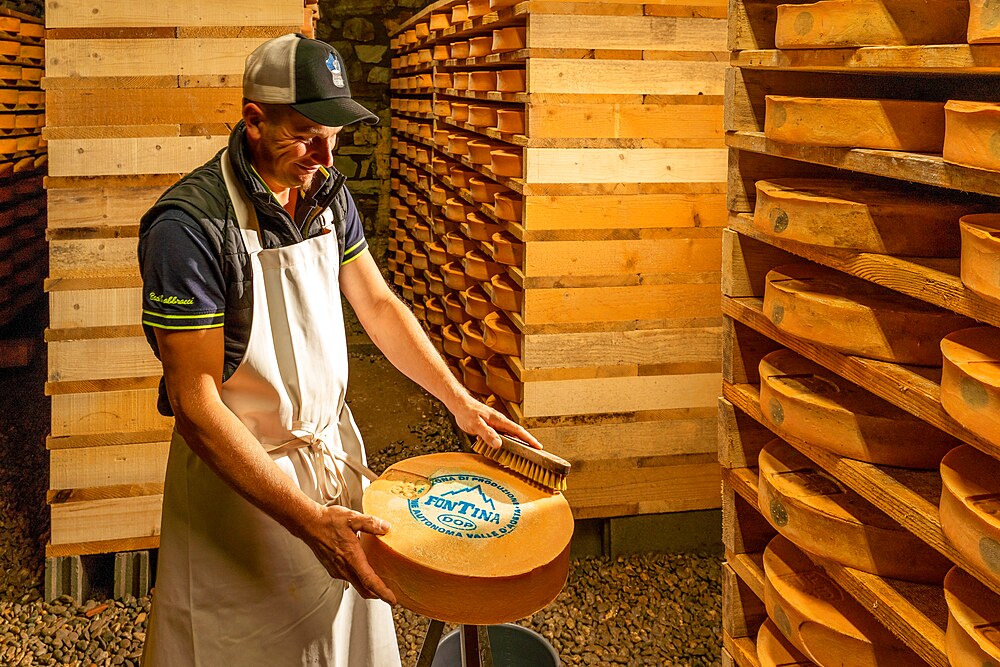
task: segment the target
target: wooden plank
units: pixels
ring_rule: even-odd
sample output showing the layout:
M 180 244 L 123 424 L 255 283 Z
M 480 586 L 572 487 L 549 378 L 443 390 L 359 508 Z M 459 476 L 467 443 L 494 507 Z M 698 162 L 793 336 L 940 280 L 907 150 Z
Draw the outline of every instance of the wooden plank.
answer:
M 655 183 L 720 182 L 725 180 L 728 155 L 725 149 L 704 148 L 700 149 L 561 149 L 525 148 L 525 182 L 529 184 L 558 183 Z
M 723 631 L 723 650 L 722 661 L 723 667 L 729 667 L 725 664 L 727 659 L 739 667 L 762 667 L 756 652 L 756 647 L 754 639 L 748 637 L 734 638 Z
M 302 0 L 276 0 L 269 2 L 250 2 L 236 5 L 205 3 L 198 0 L 177 0 L 166 5 L 144 5 L 124 0 L 91 0 L 87 2 L 47 2 L 45 18 L 47 28 L 95 27 L 196 26 L 268 26 L 279 25 L 302 26 Z
M 774 434 L 743 412 L 735 409 L 734 405 L 726 398 L 720 397 L 718 401 L 718 418 L 717 422 L 718 432 L 719 461 L 724 469 L 734 469 L 756 467 L 760 450 L 774 438 Z
M 730 297 L 763 296 L 766 273 L 778 265 L 796 262 L 795 258 L 787 252 L 776 247 L 739 234 L 727 228 L 723 231 L 722 246 L 722 262 L 723 270 L 722 293 Z
M 737 554 L 761 553 L 777 532 L 760 513 L 755 505 L 750 504 L 726 483 L 726 474 L 724 471 L 722 490 L 722 540 L 729 558 Z M 759 591 L 763 589 L 763 583 L 761 579 Z
M 771 245 L 793 254 L 875 283 L 896 291 L 996 326 L 1000 326 L 1000 305 L 978 295 L 965 287 L 960 279 L 960 259 L 941 259 L 911 258 L 830 248 L 788 241 L 759 232 L 748 215 L 730 217 L 730 227 L 742 236 Z
M 521 362 L 526 369 L 587 367 L 593 366 L 661 363 L 665 358 L 677 363 L 700 362 L 718 360 L 721 356 L 721 328 L 682 328 L 560 334 L 539 334 L 523 336 Z
M 48 229 L 102 226 L 115 226 L 137 224 L 139 219 L 158 198 L 166 188 L 165 186 L 137 187 L 116 187 L 112 185 L 95 182 L 88 187 L 68 188 L 60 188 L 48 187 L 47 194 Z
M 637 411 L 697 407 L 714 405 L 719 392 L 720 373 L 704 373 L 691 375 L 682 375 L 530 382 L 525 384 L 522 407 L 525 417 Z
M 527 76 L 527 90 L 537 93 L 591 93 L 598 91 L 615 94 L 673 95 L 722 95 L 724 91 L 724 76 L 727 62 L 684 62 L 632 60 L 568 60 L 567 59 L 530 59 Z
M 112 239 L 53 240 L 49 244 L 49 278 L 76 278 L 92 276 L 133 276 L 139 273 L 137 254 L 138 239 L 134 237 Z
M 46 44 L 46 77 L 56 78 L 121 77 L 232 75 L 233 80 L 239 80 L 244 67 L 246 56 L 265 40 L 261 38 L 226 39 L 196 38 L 183 39 L 99 40 L 94 39 L 72 40 L 55 40 Z
M 1000 196 L 1000 173 L 945 163 L 940 156 L 896 151 L 805 146 L 793 144 L 784 144 L 767 140 L 762 133 L 750 132 L 727 133 L 727 145 L 738 150 L 755 152 L 879 176 L 909 181 L 964 191 Z
M 726 225 L 725 196 L 720 189 L 719 193 L 689 193 L 610 196 L 598 195 L 532 196 L 524 199 L 524 226 L 529 238 L 534 231 L 573 229 L 577 230 L 607 228 L 609 219 L 615 221 L 616 228 L 654 228 L 721 227 Z
M 852 48 L 824 49 L 791 49 L 781 50 L 769 49 L 747 50 L 734 55 L 733 66 L 756 69 L 791 69 L 815 71 L 838 71 L 861 72 L 870 71 L 921 74 L 961 73 L 966 74 L 989 74 L 1000 72 L 1000 46 L 984 44 L 935 44 L 920 46 L 875 46 Z
M 607 471 L 573 473 L 569 483 L 570 487 L 565 494 L 577 519 L 718 508 L 720 504 L 718 463 L 708 462 L 695 464 Z
M 50 90 L 46 92 L 46 124 L 48 128 L 67 126 L 118 126 L 208 123 L 237 123 L 241 118 L 242 88 L 174 88 L 153 89 L 100 89 Z
M 47 436 L 46 441 L 46 448 L 50 450 L 77 448 L 87 448 L 145 443 L 163 441 L 169 441 L 172 436 L 172 428 L 147 431 L 123 432 L 102 433 L 64 436 Z
M 558 15 L 531 13 L 527 44 L 527 48 L 578 48 L 582 46 L 591 49 L 726 51 L 727 21 L 720 19 L 659 17 L 655 16 L 614 16 Z
M 53 383 L 84 380 L 149 376 L 159 377 L 162 373 L 160 362 L 154 356 L 144 336 L 123 338 L 50 342 L 48 346 L 48 382 Z
M 49 329 L 71 329 L 97 327 L 138 326 L 140 322 L 142 301 L 141 288 L 118 288 L 120 289 L 54 291 L 49 293 Z
M 747 49 L 772 49 L 776 46 L 774 40 L 777 15 L 777 3 L 770 0 L 729 0 L 728 47 L 732 52 Z M 793 0 L 788 4 L 801 4 L 810 2 L 814 0 Z
M 532 241 L 526 245 L 523 268 L 525 277 L 558 276 L 569 278 L 579 276 L 605 276 L 623 274 L 645 274 L 658 273 L 668 266 L 672 274 L 718 272 L 721 249 L 721 229 L 719 238 L 624 241 L 605 240 L 593 241 Z
M 53 395 L 51 399 L 52 407 L 52 419 L 51 432 L 53 436 L 87 435 L 106 433 L 160 430 L 172 428 L 173 419 L 162 416 L 156 410 L 157 388 L 147 388 L 135 390 Z
M 525 325 L 543 324 L 612 322 L 665 319 L 669 317 L 685 318 L 690 317 L 716 317 L 719 312 L 719 293 L 717 284 L 681 284 L 632 287 L 614 287 L 530 290 L 525 293 L 524 320 Z
M 66 489 L 163 482 L 170 442 L 156 442 L 54 450 L 49 453 L 49 489 Z
M 167 174 L 182 173 L 192 170 L 207 161 L 226 145 L 228 136 L 208 137 L 171 137 L 155 138 L 59 140 L 49 142 L 49 152 L 51 159 L 49 173 L 53 176 L 88 176 L 146 174 Z
M 653 138 L 701 140 L 705 147 L 722 144 L 723 138 L 723 106 L 719 104 L 622 104 L 618 103 L 572 104 L 532 104 L 527 107 L 527 133 L 533 146 L 536 139 L 561 138 Z
M 760 626 L 767 618 L 766 610 L 761 596 L 756 595 L 751 589 L 748 584 L 741 579 L 727 561 L 722 567 L 722 623 L 724 632 L 731 637 L 755 637 Z
M 46 557 L 52 557 L 99 554 L 106 553 L 131 552 L 159 548 L 159 535 L 145 537 L 84 542 L 54 545 L 50 542 L 45 546 Z
M 159 534 L 162 503 L 162 494 L 55 504 L 51 505 L 51 545 L 148 537 Z

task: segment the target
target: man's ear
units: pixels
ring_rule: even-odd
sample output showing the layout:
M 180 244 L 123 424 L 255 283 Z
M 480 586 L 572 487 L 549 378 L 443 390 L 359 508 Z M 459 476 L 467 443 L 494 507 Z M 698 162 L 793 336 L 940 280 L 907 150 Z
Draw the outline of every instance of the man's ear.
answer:
M 257 104 L 253 102 L 248 102 L 243 106 L 242 113 L 242 117 L 244 121 L 248 138 L 257 141 L 261 136 L 261 126 L 265 119 L 265 115 L 263 109 Z

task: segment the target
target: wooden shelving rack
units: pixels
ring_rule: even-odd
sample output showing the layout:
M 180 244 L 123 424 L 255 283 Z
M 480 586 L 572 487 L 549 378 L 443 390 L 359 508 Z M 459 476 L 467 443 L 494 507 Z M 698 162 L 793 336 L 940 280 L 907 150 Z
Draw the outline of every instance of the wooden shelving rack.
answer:
M 775 437 L 760 410 L 758 363 L 767 352 L 787 347 L 968 444 L 997 457 L 1000 448 L 967 431 L 943 410 L 940 400 L 940 369 L 921 369 L 845 355 L 783 333 L 761 312 L 765 273 L 779 264 L 808 260 L 999 327 L 1000 309 L 961 285 L 958 259 L 919 259 L 831 249 L 788 241 L 759 232 L 751 223 L 757 180 L 796 176 L 849 178 L 862 174 L 915 183 L 978 203 L 1000 195 L 1000 173 L 948 164 L 940 156 L 894 151 L 833 148 L 778 143 L 764 138 L 764 96 L 771 94 L 816 97 L 885 97 L 934 100 L 961 99 L 990 101 L 1000 81 L 1000 45 L 948 45 L 782 50 L 774 48 L 775 3 L 737 0 L 730 4 L 729 39 L 732 66 L 726 80 L 726 142 L 730 150 L 728 194 L 729 221 L 723 244 L 723 302 L 724 324 L 723 395 L 719 402 L 719 455 L 723 470 L 723 539 L 726 549 L 723 587 L 724 665 L 758 666 L 754 638 L 764 618 L 761 553 L 775 532 L 757 508 L 757 456 L 762 446 Z M 1000 589 L 945 540 L 937 514 L 942 482 L 938 471 L 915 471 L 873 465 L 841 457 L 794 438 L 788 442 L 843 485 L 869 501 L 923 541 L 999 593 Z M 947 614 L 942 588 L 885 579 L 827 562 L 818 562 L 835 582 L 860 602 L 929 665 L 947 667 L 944 636 Z
M 466 386 L 532 430 L 547 447 L 575 464 L 567 496 L 577 518 L 605 517 L 718 507 L 718 469 L 714 449 L 722 332 L 718 296 L 726 153 L 721 132 L 726 7 L 717 0 L 665 3 L 587 2 L 568 4 L 529 1 L 494 3 L 486 14 L 452 22 L 453 13 L 473 11 L 478 3 L 437 2 L 413 18 L 393 36 L 393 90 L 392 215 L 389 262 L 394 281 Z M 512 50 L 457 58 L 450 46 L 516 26 L 526 29 L 525 42 Z M 494 162 L 463 155 L 454 137 L 489 143 L 524 160 L 521 173 L 497 172 Z M 524 71 L 524 88 L 468 89 L 465 74 Z M 524 127 L 512 131 L 465 116 L 467 105 L 525 114 Z M 480 179 L 522 208 L 516 220 L 490 197 L 476 197 L 467 177 Z M 495 310 L 508 335 L 506 348 L 482 331 L 487 310 Z M 484 274 L 464 254 L 493 263 Z

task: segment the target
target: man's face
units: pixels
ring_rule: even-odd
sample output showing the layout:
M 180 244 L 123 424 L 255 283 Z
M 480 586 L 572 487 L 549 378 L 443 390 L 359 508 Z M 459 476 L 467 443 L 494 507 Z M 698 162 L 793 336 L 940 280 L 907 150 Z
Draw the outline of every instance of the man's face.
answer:
M 329 167 L 333 164 L 333 152 L 336 147 L 338 135 L 343 127 L 328 127 L 315 123 L 299 113 L 289 108 L 280 113 L 264 112 L 254 128 L 248 122 L 248 130 L 253 141 L 258 135 L 255 165 L 259 174 L 272 189 L 278 191 L 288 188 L 310 188 L 313 178 L 320 166 Z

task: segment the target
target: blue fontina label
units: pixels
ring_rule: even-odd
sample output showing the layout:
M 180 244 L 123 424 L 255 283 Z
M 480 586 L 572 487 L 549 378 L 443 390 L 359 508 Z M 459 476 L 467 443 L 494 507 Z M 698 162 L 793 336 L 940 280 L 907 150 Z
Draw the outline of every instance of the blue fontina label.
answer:
M 432 485 L 430 491 L 420 497 L 408 501 L 409 512 L 417 521 L 439 533 L 457 538 L 470 539 L 498 538 L 512 533 L 516 528 L 521 516 L 521 507 L 515 495 L 508 489 L 489 478 L 468 474 L 450 474 L 430 478 Z

